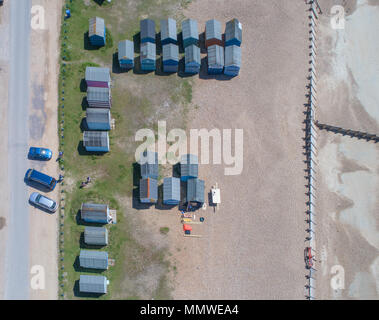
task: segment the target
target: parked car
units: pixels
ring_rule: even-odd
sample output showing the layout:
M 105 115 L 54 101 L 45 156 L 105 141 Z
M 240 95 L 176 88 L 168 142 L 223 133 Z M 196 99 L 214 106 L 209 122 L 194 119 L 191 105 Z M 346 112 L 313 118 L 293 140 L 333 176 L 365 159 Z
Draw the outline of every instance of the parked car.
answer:
M 28 155 L 28 158 L 34 160 L 44 160 L 46 161 L 51 159 L 52 157 L 52 152 L 50 149 L 44 148 L 34 147 L 30 147 Z
M 58 206 L 58 204 L 53 200 L 49 198 L 48 198 L 37 192 L 35 192 L 31 194 L 29 199 L 30 203 L 31 203 L 39 207 L 47 210 L 53 213 L 57 210 Z
M 55 178 L 49 176 L 34 169 L 28 169 L 26 173 L 25 178 L 27 181 L 30 181 L 38 183 L 42 185 L 52 191 L 55 187 L 57 182 Z

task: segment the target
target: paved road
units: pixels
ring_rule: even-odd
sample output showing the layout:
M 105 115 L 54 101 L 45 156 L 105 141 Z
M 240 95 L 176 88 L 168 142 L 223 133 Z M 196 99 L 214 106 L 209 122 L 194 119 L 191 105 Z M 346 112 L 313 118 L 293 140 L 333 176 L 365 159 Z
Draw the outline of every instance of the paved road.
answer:
M 30 34 L 30 18 L 31 0 L 10 1 L 10 70 L 8 116 L 8 169 L 10 200 L 7 247 L 6 252 L 6 275 L 4 299 L 29 299 L 29 215 L 27 187 L 23 181 L 27 166 L 26 152 L 28 144 L 29 95 L 29 72 Z

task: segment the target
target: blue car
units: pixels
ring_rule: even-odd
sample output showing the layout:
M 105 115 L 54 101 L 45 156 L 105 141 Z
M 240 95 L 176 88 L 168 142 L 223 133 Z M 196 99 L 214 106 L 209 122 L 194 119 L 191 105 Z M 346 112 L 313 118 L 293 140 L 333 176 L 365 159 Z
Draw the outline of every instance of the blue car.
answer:
M 52 152 L 51 150 L 46 148 L 30 147 L 28 155 L 28 158 L 34 160 L 42 160 L 47 161 L 51 159 L 52 157 Z

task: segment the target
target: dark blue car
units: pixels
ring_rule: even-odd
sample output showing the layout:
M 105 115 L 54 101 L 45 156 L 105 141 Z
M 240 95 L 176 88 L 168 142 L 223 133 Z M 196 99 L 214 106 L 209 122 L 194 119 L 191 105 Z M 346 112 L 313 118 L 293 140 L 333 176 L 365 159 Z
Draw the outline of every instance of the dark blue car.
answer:
M 51 150 L 46 148 L 30 147 L 28 155 L 28 158 L 34 160 L 44 160 L 46 161 L 51 159 L 52 157 L 52 152 Z

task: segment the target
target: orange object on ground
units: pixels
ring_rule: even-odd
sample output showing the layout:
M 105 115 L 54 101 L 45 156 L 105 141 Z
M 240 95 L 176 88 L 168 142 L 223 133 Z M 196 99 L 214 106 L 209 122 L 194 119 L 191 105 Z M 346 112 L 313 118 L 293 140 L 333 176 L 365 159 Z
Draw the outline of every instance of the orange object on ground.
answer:
M 184 224 L 183 225 L 183 230 L 186 231 L 192 231 L 192 227 L 190 225 Z

